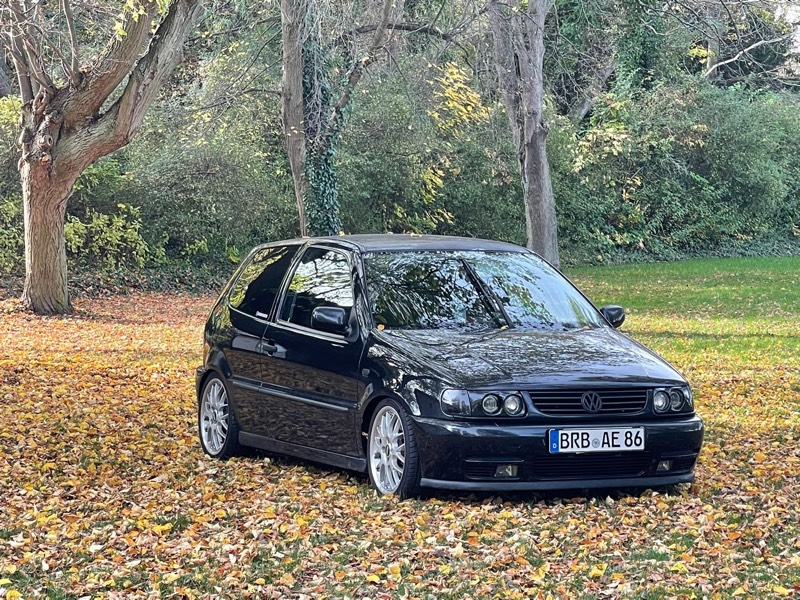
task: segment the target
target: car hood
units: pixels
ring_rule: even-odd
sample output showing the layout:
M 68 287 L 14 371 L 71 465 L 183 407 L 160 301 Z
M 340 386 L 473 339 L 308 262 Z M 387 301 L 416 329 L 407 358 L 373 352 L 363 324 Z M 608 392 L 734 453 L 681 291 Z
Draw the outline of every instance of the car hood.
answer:
M 524 331 L 512 329 L 486 333 L 482 335 L 459 333 L 451 331 L 383 331 L 381 336 L 388 344 L 429 368 L 437 371 L 456 385 L 469 390 L 496 386 L 528 387 L 558 386 L 585 383 L 612 385 L 618 383 L 683 382 L 683 377 L 665 361 L 656 354 L 612 328 L 603 328 L 562 331 Z

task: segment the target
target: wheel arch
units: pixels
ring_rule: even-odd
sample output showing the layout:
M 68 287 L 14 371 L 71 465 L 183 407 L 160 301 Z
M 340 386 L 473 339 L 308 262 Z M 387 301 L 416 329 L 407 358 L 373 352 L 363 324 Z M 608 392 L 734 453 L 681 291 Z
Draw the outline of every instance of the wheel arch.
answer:
M 363 455 L 367 456 L 368 452 L 367 447 L 368 444 L 369 428 L 372 418 L 380 402 L 391 397 L 389 394 L 382 393 L 384 394 L 378 394 L 367 401 L 362 412 L 359 434 Z

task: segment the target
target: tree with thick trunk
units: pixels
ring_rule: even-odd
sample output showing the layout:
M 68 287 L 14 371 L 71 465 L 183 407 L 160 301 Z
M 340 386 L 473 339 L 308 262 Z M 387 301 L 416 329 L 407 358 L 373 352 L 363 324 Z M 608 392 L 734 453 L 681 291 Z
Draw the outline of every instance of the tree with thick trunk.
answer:
M 489 0 L 488 11 L 493 36 L 495 61 L 500 89 L 507 113 L 521 174 L 526 221 L 527 246 L 555 265 L 559 265 L 556 213 L 546 149 L 548 129 L 543 117 L 544 91 L 543 69 L 545 20 L 553 4 L 553 0 L 512 0 L 502 3 L 495 0 Z
M 396 0 L 382 0 L 378 22 L 366 31 L 373 33 L 371 40 L 363 52 L 354 52 L 337 98 L 333 98 L 325 61 L 327 48 L 323 48 L 315 28 L 320 8 L 311 0 L 281 0 L 282 37 L 283 41 L 283 71 L 282 82 L 283 124 L 289 162 L 294 184 L 301 235 L 335 235 L 341 230 L 341 221 L 338 213 L 337 182 L 332 160 L 336 140 L 342 128 L 345 111 L 365 70 L 388 39 L 392 15 L 398 19 Z M 361 32 L 357 30 L 349 33 L 349 37 Z
M 287 153 L 293 180 L 298 214 L 300 235 L 307 236 L 307 226 L 305 212 L 305 201 L 307 193 L 307 182 L 305 170 L 306 158 L 306 136 L 304 127 L 303 76 L 303 59 L 302 48 L 304 32 L 304 23 L 308 8 L 305 0 L 281 0 L 282 41 L 283 45 L 283 68 L 281 93 L 283 113 L 283 125 L 287 148 Z
M 69 47 L 68 57 L 61 52 L 57 41 L 60 37 L 48 31 L 35 4 L 26 0 L 0 0 L 3 42 L 13 60 L 22 99 L 19 170 L 23 193 L 26 273 L 23 295 L 23 306 L 39 314 L 64 314 L 71 310 L 68 290 L 64 227 L 66 206 L 74 184 L 84 169 L 100 158 L 126 145 L 139 129 L 146 113 L 164 83 L 181 60 L 184 39 L 203 13 L 200 0 L 172 0 L 163 19 L 159 14 L 159 1 L 144 0 L 127 9 L 118 32 L 113 34 L 104 52 L 91 64 L 81 64 L 74 18 L 69 0 L 62 0 L 61 5 Z M 49 72 L 46 58 L 57 55 L 67 80 L 60 86 Z

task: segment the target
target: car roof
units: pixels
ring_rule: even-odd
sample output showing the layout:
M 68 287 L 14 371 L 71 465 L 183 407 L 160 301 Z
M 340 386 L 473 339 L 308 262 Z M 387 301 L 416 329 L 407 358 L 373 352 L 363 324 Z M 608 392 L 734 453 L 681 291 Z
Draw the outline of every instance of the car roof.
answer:
M 362 252 L 426 251 L 437 250 L 459 250 L 500 251 L 525 253 L 530 252 L 521 246 L 505 242 L 466 237 L 410 234 L 356 234 L 352 235 L 300 238 L 267 244 L 269 246 L 278 244 L 295 243 L 335 243 L 349 246 Z

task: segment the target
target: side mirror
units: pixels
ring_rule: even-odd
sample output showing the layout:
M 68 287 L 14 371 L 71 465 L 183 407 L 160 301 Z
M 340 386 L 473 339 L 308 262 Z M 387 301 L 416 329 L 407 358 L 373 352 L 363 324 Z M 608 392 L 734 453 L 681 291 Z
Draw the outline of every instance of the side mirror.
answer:
M 346 335 L 350 329 L 347 320 L 347 312 L 344 308 L 332 306 L 316 307 L 312 313 L 311 325 L 313 329 L 341 335 Z
M 613 328 L 619 328 L 624 322 L 626 317 L 625 312 L 623 307 L 615 305 L 611 305 L 600 308 L 601 313 Z

